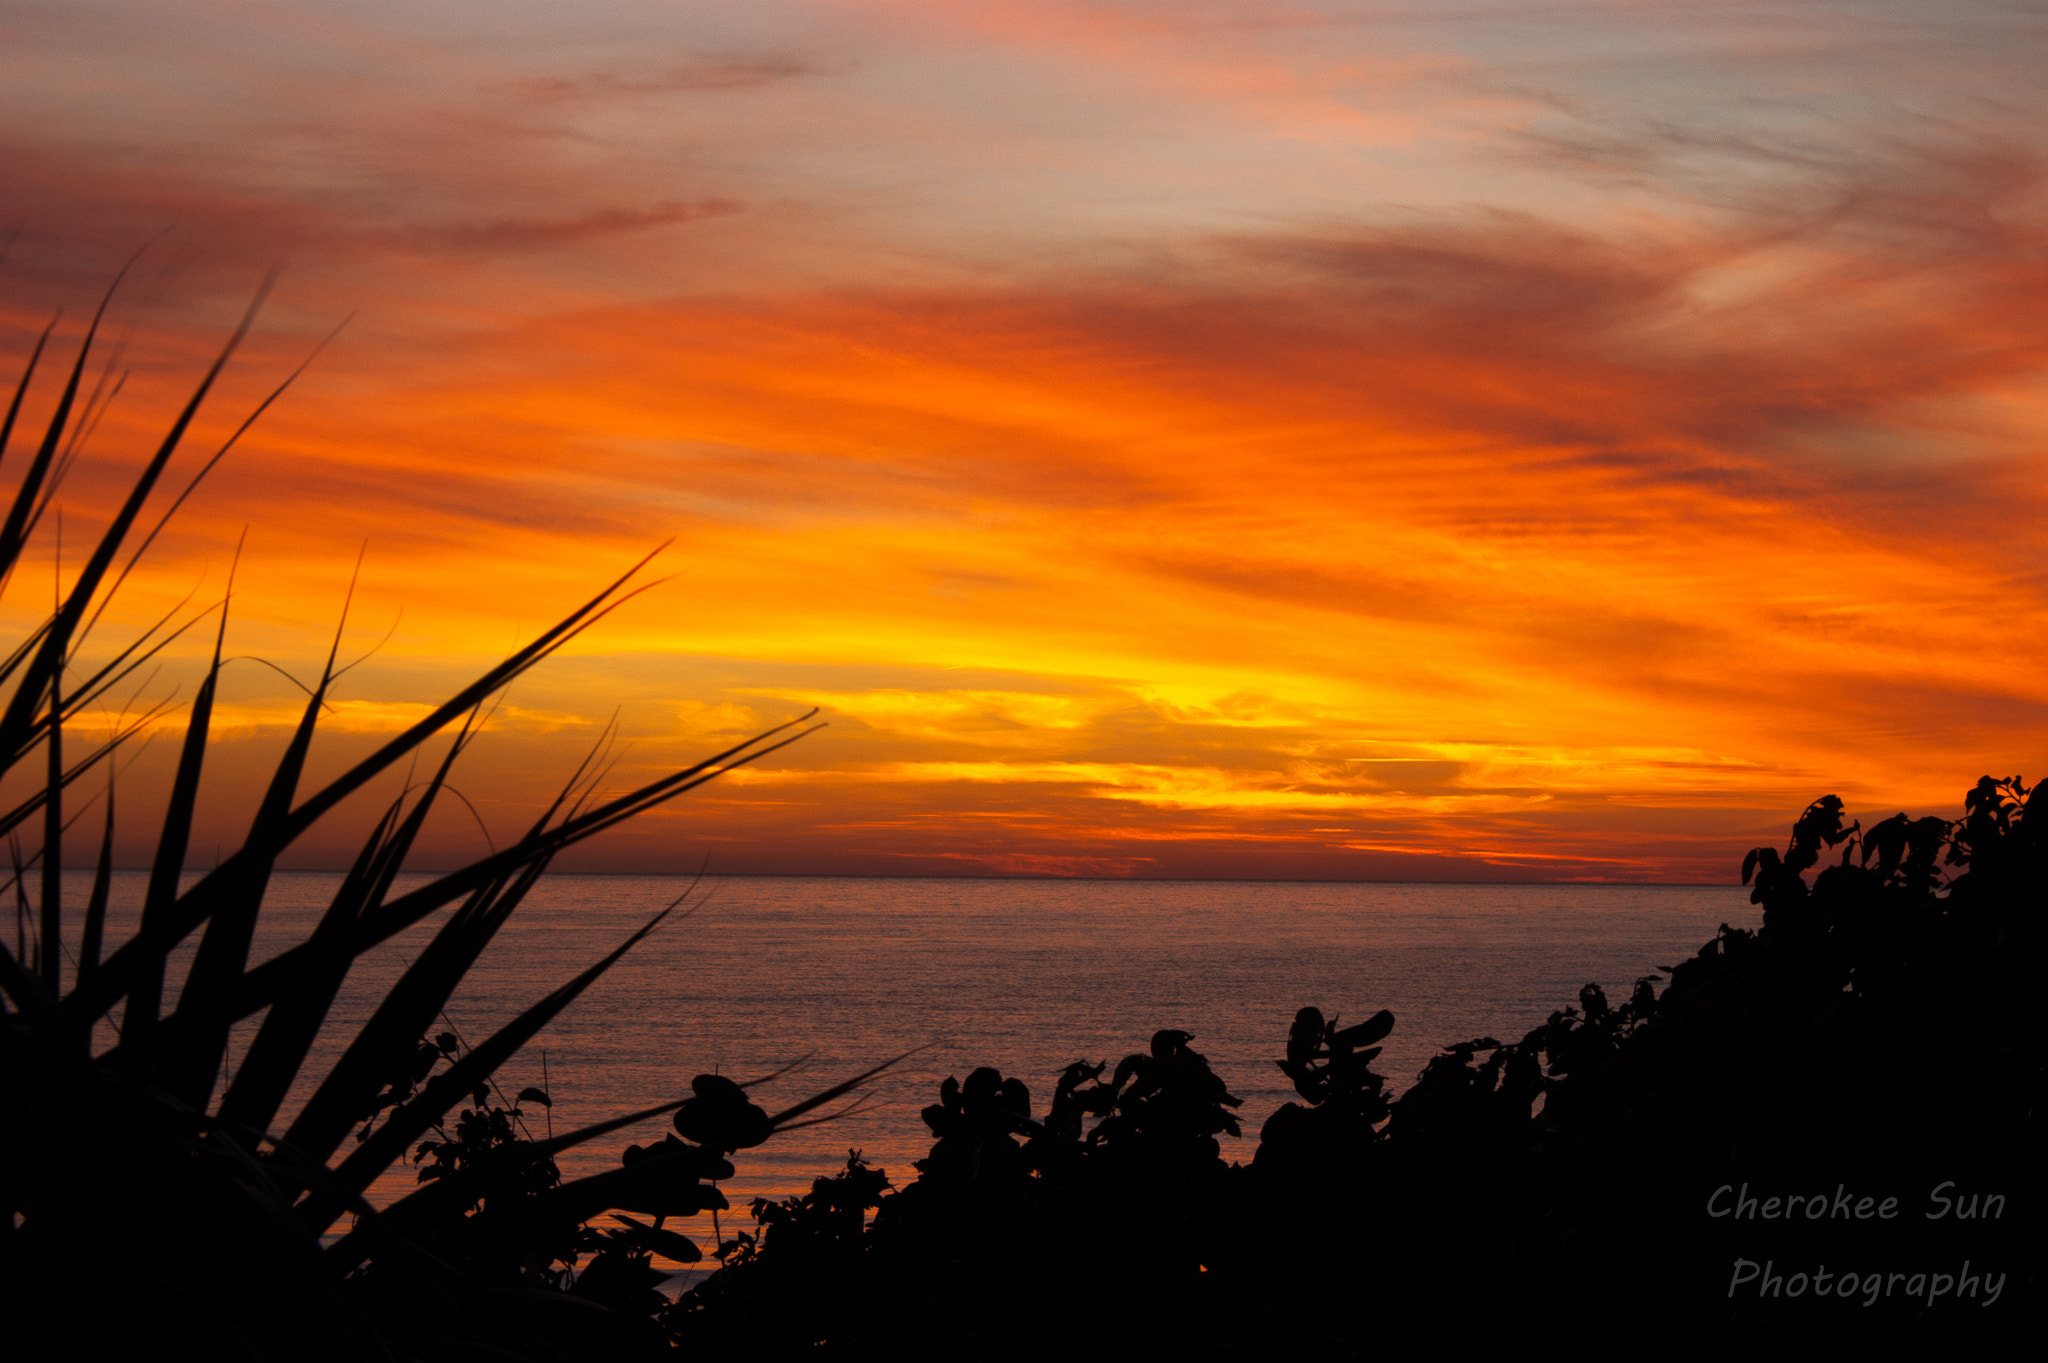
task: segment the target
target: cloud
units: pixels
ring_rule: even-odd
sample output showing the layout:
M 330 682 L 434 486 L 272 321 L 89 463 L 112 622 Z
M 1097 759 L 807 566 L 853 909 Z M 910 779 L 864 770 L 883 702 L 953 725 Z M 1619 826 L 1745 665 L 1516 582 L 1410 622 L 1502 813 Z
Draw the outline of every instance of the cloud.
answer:
M 430 703 L 339 699 L 324 703 L 319 723 L 320 731 L 353 734 L 397 733 L 408 729 L 438 708 Z M 219 703 L 210 711 L 209 733 L 223 735 L 259 730 L 296 728 L 303 716 L 303 705 Z M 552 734 L 567 730 L 586 730 L 595 727 L 591 717 L 500 704 L 479 722 L 478 731 L 505 731 L 530 734 Z M 112 711 L 79 711 L 71 723 L 84 733 L 112 732 L 134 723 L 135 716 Z M 189 723 L 189 713 L 173 709 L 146 723 L 141 732 L 183 733 Z
M 1201 767 L 1075 762 L 898 762 L 862 769 L 810 772 L 749 769 L 734 773 L 735 784 L 749 785 L 793 782 L 966 783 L 1079 785 L 1093 796 L 1179 810 L 1367 812 L 1438 814 L 1515 811 L 1551 799 L 1548 794 L 1477 792 L 1418 795 L 1382 790 L 1316 788 L 1282 773 L 1233 771 Z
M 1108 711 L 1129 705 L 1129 698 L 969 690 L 925 692 L 892 689 L 859 692 L 787 691 L 768 693 L 798 704 L 821 707 L 830 715 L 848 716 L 873 729 L 908 738 L 941 739 L 993 746 L 1044 745 L 1048 739 L 1091 725 Z
M 667 65 L 651 65 L 633 70 L 603 70 L 572 77 L 540 76 L 507 81 L 503 88 L 520 97 L 548 102 L 701 92 L 750 91 L 781 82 L 844 71 L 790 56 L 741 59 L 689 54 Z
M 1877 803 L 1927 801 L 2048 741 L 2039 698 L 2048 577 L 2041 547 L 2048 176 L 2019 27 L 1907 4 L 1878 33 L 1853 15 L 1618 6 L 1355 14 L 1266 5 L 765 5 L 716 23 L 696 11 L 506 17 L 488 41 L 437 11 L 407 29 L 263 9 L 242 34 L 193 8 L 107 30 L 93 6 L 45 10 L 10 56 L 9 210 L 23 221 L 0 328 L 18 354 L 58 301 L 74 306 L 168 221 L 116 310 L 134 372 L 68 492 L 79 520 L 156 434 L 270 260 L 292 258 L 271 310 L 192 439 L 203 450 L 351 309 L 359 318 L 212 479 L 133 587 L 168 609 L 252 530 L 236 628 L 293 640 L 368 541 L 363 598 L 406 611 L 393 651 L 417 659 L 485 655 L 556 616 L 659 542 L 678 581 L 623 608 L 578 647 L 619 653 L 504 724 L 581 743 L 631 676 L 630 738 L 653 747 L 755 729 L 774 701 L 827 707 L 840 722 L 722 789 L 694 827 L 734 848 L 818 835 L 838 865 L 1102 866 L 1116 873 L 1403 867 L 1390 851 L 1574 874 L 1690 874 L 1827 787 Z M 334 715 L 338 730 L 387 733 L 424 709 L 395 694 Z M 646 682 L 623 655 L 724 659 L 690 683 Z M 271 729 L 297 714 L 288 700 L 223 712 L 229 728 Z
M 511 250 L 576 245 L 607 236 L 696 221 L 741 212 L 742 205 L 727 200 L 713 199 L 691 204 L 664 202 L 642 209 L 604 208 L 568 218 L 511 218 L 401 227 L 386 234 L 390 239 L 411 249 L 490 253 Z

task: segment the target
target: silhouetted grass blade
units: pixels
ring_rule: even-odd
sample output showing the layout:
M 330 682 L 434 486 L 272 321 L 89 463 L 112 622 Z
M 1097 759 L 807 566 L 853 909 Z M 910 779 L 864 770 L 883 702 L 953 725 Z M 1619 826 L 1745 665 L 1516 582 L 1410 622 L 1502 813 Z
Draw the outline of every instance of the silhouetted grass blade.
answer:
M 175 906 L 189 842 L 222 663 L 228 608 L 223 602 L 210 664 L 189 711 L 186 728 L 145 891 L 139 931 L 91 980 L 82 980 L 66 1004 L 74 1019 L 89 1023 L 126 993 L 128 997 L 120 1036 L 139 1067 L 146 1066 L 153 1030 L 159 1018 L 166 960 L 174 943 L 160 928 Z M 102 975 L 119 967 L 125 955 L 125 973 L 118 980 L 103 982 Z M 104 1002 L 91 1003 L 94 992 L 104 995 Z
M 319 1034 L 353 958 L 341 956 L 319 978 L 311 978 L 269 1009 L 218 1108 L 223 1121 L 257 1131 L 269 1127 Z M 388 850 L 391 831 L 401 806 L 394 802 L 376 824 L 312 934 L 313 943 L 332 943 L 353 922 L 377 887 L 379 863 Z
M 0 419 L 0 462 L 4 460 L 20 411 L 49 340 L 60 318 L 54 316 L 37 338 L 13 393 L 4 419 Z
M 115 819 L 115 785 L 110 778 L 105 795 L 104 830 L 82 928 L 76 977 L 81 981 L 97 968 L 103 939 L 105 919 L 111 890 Z
M 181 1035 L 182 1048 L 166 1066 L 162 1082 L 200 1110 L 206 1107 L 221 1066 L 232 1018 L 224 1014 L 208 1016 L 208 1002 L 224 998 L 244 972 L 275 857 L 258 854 L 247 858 L 236 877 L 223 886 L 191 964 L 178 1011 L 192 1013 L 194 1023 Z M 338 627 L 318 686 L 310 692 L 301 716 L 260 803 L 247 844 L 259 847 L 271 845 L 292 803 L 332 679 L 342 631 Z M 185 997 L 191 996 L 195 1005 L 188 1011 Z
M 350 1130 L 369 1112 L 372 1098 L 412 1053 L 421 1035 L 429 1030 L 472 965 L 544 870 L 545 862 L 523 867 L 515 877 L 479 889 L 454 913 L 398 979 L 287 1131 L 285 1140 L 322 1160 L 332 1154 Z
M 607 956 L 516 1017 L 427 1084 L 417 1097 L 394 1113 L 336 1168 L 336 1178 L 345 1186 L 361 1192 L 430 1127 L 471 1092 L 672 912 L 662 911 Z M 302 1209 L 307 1226 L 317 1232 L 324 1231 L 341 1209 L 316 1196 Z

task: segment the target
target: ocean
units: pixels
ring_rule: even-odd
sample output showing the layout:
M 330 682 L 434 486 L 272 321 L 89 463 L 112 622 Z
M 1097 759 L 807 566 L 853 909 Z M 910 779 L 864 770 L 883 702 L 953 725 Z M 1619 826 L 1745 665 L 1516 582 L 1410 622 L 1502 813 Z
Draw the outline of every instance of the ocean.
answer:
M 912 1053 L 864 1089 L 859 1111 L 738 1153 L 721 1233 L 750 1228 L 745 1202 L 802 1191 L 857 1150 L 901 1185 L 931 1142 L 918 1114 L 945 1078 L 986 1064 L 1025 1079 L 1042 1111 L 1059 1070 L 1075 1059 L 1116 1062 L 1165 1027 L 1184 1029 L 1242 1103 L 1243 1140 L 1224 1140 L 1225 1158 L 1250 1158 L 1261 1123 L 1292 1094 L 1274 1064 L 1295 1011 L 1307 1003 L 1354 1021 L 1389 1007 L 1398 1021 L 1376 1066 L 1399 1092 L 1443 1045 L 1488 1034 L 1512 1042 L 1595 980 L 1618 1003 L 1640 978 L 1689 955 L 1723 923 L 1750 924 L 1756 913 L 1739 887 L 957 879 L 730 878 L 566 874 L 549 876 L 511 920 L 448 1006 L 448 1022 L 472 1043 L 600 957 L 678 896 L 684 904 L 499 1074 L 505 1094 L 545 1084 L 554 1106 L 524 1113 L 535 1135 L 562 1131 L 686 1095 L 691 1076 L 711 1071 L 746 1080 L 801 1061 L 754 1095 L 771 1113 L 892 1057 Z M 275 876 L 259 932 L 257 959 L 305 936 L 339 875 L 296 871 Z M 363 961 L 330 1016 L 326 1062 L 439 920 L 438 916 Z M 567 1178 L 611 1168 L 624 1144 L 660 1138 L 667 1125 L 657 1120 L 569 1152 L 559 1161 Z M 119 876 L 110 941 L 141 898 L 142 872 Z M 410 1166 L 392 1170 L 372 1192 L 380 1204 L 415 1186 Z M 712 1248 L 709 1216 L 674 1225 Z

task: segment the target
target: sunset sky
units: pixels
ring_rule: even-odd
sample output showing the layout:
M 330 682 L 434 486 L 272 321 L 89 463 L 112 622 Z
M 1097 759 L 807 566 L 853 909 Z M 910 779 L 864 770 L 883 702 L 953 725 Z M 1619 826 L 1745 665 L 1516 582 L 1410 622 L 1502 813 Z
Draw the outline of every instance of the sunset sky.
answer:
M 342 683 L 321 771 L 397 728 L 661 543 L 656 586 L 516 687 L 458 783 L 502 840 L 616 719 L 612 781 L 625 783 L 817 706 L 829 728 L 578 853 L 582 869 L 1346 878 L 1732 880 L 1744 851 L 1830 791 L 1860 814 L 1951 812 L 1975 777 L 2048 769 L 2048 11 L 2030 0 L 1746 3 L 937 0 L 230 2 L 0 4 L 0 349 L 12 374 L 55 309 L 67 348 L 122 260 L 144 248 L 109 317 L 114 374 L 129 371 L 64 492 L 67 543 L 81 540 L 274 265 L 278 285 L 183 458 L 188 471 L 336 324 L 353 319 L 189 504 L 103 629 L 106 648 L 178 600 L 216 601 L 246 525 L 228 647 L 304 676 L 324 651 L 359 551 L 366 555 L 343 653 L 382 648 Z M 247 661 L 229 669 L 207 836 L 236 840 L 297 705 L 278 674 Z M 11 635 L 47 608 L 50 581 L 17 574 L 0 609 Z M 174 712 L 122 780 L 161 784 L 181 720 Z M 136 704 L 192 693 L 191 656 L 151 679 Z M 466 813 L 436 830 L 434 857 L 481 850 Z M 301 865 L 335 865 L 349 847 L 340 824 L 300 850 Z M 122 857 L 149 856 L 140 819 Z

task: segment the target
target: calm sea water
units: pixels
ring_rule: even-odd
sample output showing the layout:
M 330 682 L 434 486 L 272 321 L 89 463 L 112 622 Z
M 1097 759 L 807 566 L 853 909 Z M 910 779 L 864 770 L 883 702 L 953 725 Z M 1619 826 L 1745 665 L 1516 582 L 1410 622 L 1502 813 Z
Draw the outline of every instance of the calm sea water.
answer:
M 1596 980 L 1618 997 L 1640 976 L 1692 953 L 1724 921 L 1745 925 L 1755 914 L 1741 888 L 929 879 L 746 878 L 703 882 L 689 898 L 690 916 L 671 919 L 617 965 L 499 1076 L 506 1094 L 543 1081 L 543 1047 L 556 1131 L 683 1096 L 692 1075 L 712 1070 L 746 1080 L 806 1057 L 794 1072 L 755 1092 L 771 1112 L 902 1052 L 924 1047 L 871 1085 L 865 1110 L 739 1154 L 731 1201 L 802 1190 L 857 1148 L 904 1183 L 930 1142 L 917 1114 L 945 1078 L 986 1064 L 1026 1079 L 1040 1108 L 1067 1062 L 1121 1058 L 1163 1027 L 1184 1028 L 1243 1103 L 1246 1140 L 1226 1143 L 1226 1157 L 1249 1158 L 1260 1123 L 1290 1095 L 1274 1063 L 1295 1010 L 1306 1003 L 1357 1021 L 1386 1006 L 1399 1018 L 1378 1066 L 1401 1089 L 1442 1045 L 1488 1033 L 1512 1041 Z M 681 877 L 562 875 L 549 878 L 512 919 L 451 1003 L 447 1016 L 466 1039 L 476 1040 L 601 956 L 689 886 Z M 257 957 L 303 938 L 339 876 L 288 872 L 272 882 Z M 369 1011 L 439 917 L 366 959 L 329 1018 L 337 1040 Z M 659 1137 L 666 1126 L 656 1121 L 565 1155 L 566 1178 L 612 1166 L 623 1144 Z M 387 1175 L 372 1198 L 381 1203 L 413 1186 L 412 1169 Z M 142 874 L 116 886 L 116 908 L 139 903 Z M 537 1132 L 551 1118 L 529 1108 Z

